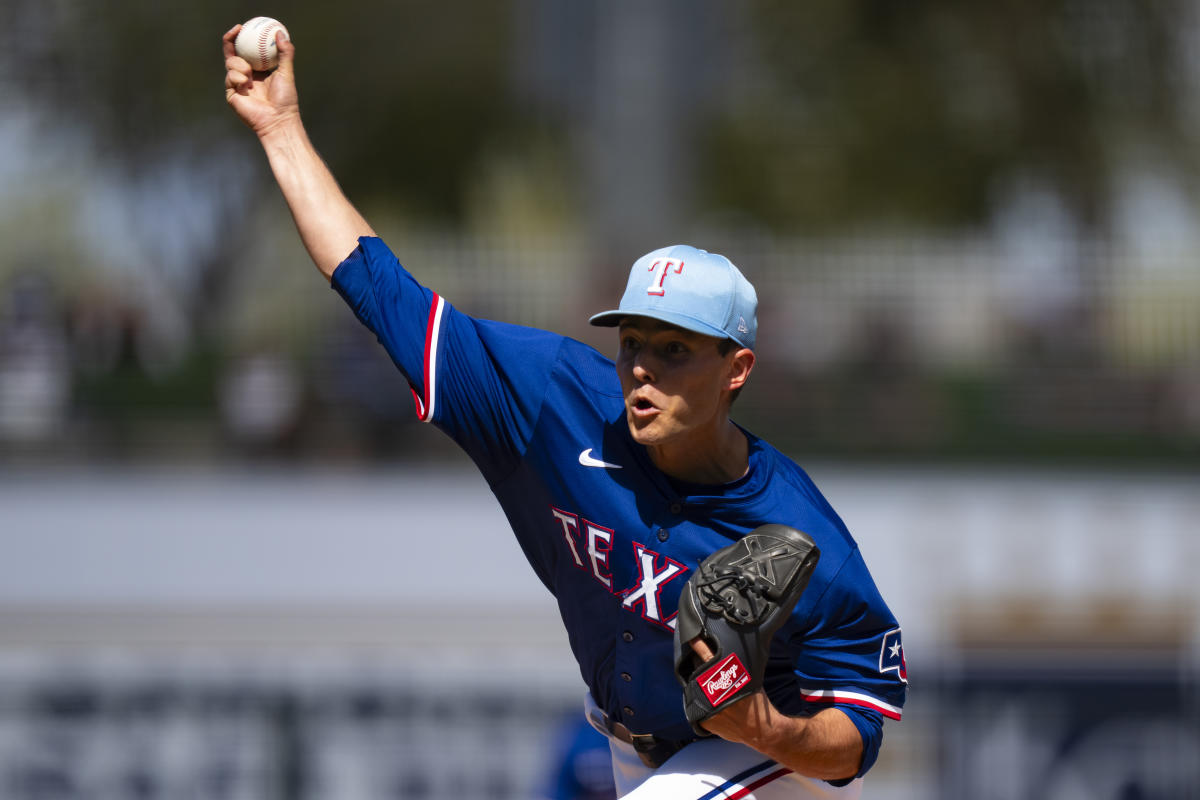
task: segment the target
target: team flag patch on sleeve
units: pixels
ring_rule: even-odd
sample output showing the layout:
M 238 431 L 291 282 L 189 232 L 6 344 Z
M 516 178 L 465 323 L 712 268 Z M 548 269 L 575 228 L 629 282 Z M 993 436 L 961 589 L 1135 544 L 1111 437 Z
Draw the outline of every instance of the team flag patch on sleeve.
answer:
M 880 655 L 879 667 L 880 673 L 896 672 L 901 681 L 907 684 L 906 664 L 903 650 L 900 627 L 884 634 Z

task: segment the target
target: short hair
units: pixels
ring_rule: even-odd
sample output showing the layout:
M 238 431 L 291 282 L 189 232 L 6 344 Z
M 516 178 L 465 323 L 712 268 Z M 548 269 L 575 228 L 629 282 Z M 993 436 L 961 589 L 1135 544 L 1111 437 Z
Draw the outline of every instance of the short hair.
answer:
M 723 338 L 717 342 L 717 350 L 720 355 L 724 357 L 737 350 L 742 348 L 742 345 L 732 338 Z M 731 407 L 744 387 L 744 385 L 732 391 L 731 396 Z

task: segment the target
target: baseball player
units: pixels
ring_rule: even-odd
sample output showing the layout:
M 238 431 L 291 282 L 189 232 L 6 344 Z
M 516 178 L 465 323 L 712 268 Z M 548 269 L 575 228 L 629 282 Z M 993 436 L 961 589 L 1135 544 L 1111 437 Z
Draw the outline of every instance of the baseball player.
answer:
M 411 276 L 347 199 L 307 137 L 300 117 L 294 74 L 295 46 L 279 35 L 280 66 L 268 75 L 256 73 L 233 51 L 237 25 L 223 36 L 227 102 L 258 137 L 310 256 L 363 324 L 372 330 L 412 387 L 418 416 L 451 436 L 473 460 L 499 501 L 534 572 L 555 597 L 584 682 L 587 718 L 609 738 L 618 795 L 632 799 L 856 797 L 879 749 L 884 718 L 900 719 L 907 683 L 899 625 L 878 592 L 854 540 L 807 475 L 772 446 L 730 421 L 729 407 L 755 367 L 756 299 L 754 288 L 727 258 L 688 246 L 663 247 L 635 261 L 619 306 L 590 320 L 618 330 L 616 363 L 585 345 L 550 332 L 472 318 Z M 734 702 L 706 707 L 691 685 L 687 649 L 706 670 L 705 691 L 743 685 L 713 637 L 676 642 L 682 598 L 702 566 L 737 542 L 748 542 L 766 522 L 795 533 L 814 547 L 803 590 L 783 612 L 757 677 Z

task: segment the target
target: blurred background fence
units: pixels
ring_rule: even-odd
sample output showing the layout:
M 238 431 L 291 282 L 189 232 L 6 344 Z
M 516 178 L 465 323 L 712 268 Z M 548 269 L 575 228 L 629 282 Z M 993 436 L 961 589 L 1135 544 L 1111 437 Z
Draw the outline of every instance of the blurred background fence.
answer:
M 730 256 L 759 287 L 760 361 L 734 417 L 807 466 L 848 523 L 905 630 L 913 693 L 902 724 L 890 724 L 867 794 L 884 798 L 1190 798 L 1200 796 L 1200 597 L 1195 580 L 1200 514 L 1200 6 L 1187 0 L 1100 0 L 1005 4 L 673 0 L 355 2 L 338 8 L 297 0 L 275 11 L 232 0 L 190 4 L 7 0 L 0 50 L 0 796 L 14 800 L 200 798 L 248 800 L 603 796 L 593 749 L 572 720 L 582 689 L 551 602 L 532 578 L 485 488 L 450 442 L 414 420 L 408 386 L 310 266 L 255 143 L 221 101 L 220 33 L 260 12 L 282 17 L 298 46 L 301 102 L 312 137 L 351 197 L 416 275 L 469 314 L 556 329 L 611 353 L 613 336 L 584 322 L 619 298 L 628 264 L 648 249 L 683 240 Z M 445 606 L 446 569 L 468 590 Z
M 745 424 L 790 450 L 820 454 L 1136 460 L 1194 464 L 1200 436 L 1200 271 L 1193 251 L 1146 260 L 1128 251 L 1091 242 L 1061 242 L 1088 262 L 1088 282 L 1067 294 L 1048 276 L 993 241 L 947 237 L 745 241 L 715 237 L 710 247 L 732 254 L 753 277 L 762 296 L 761 366 L 739 409 Z M 239 292 L 222 313 L 218 330 L 202 340 L 171 340 L 187 324 L 151 298 L 125 297 L 85 280 L 52 280 L 40 272 L 18 272 L 5 283 L 0 348 L 0 431 L 8 458 L 166 456 L 224 458 L 250 455 L 323 457 L 333 450 L 383 460 L 426 450 L 429 441 L 414 430 L 407 387 L 336 297 L 313 275 L 284 221 L 239 260 Z M 478 316 L 522 322 L 568 333 L 611 352 L 610 336 L 586 328 L 586 318 L 620 294 L 621 265 L 594 267 L 580 242 L 567 240 L 502 240 L 464 236 L 398 235 L 396 249 L 415 272 L 460 308 Z

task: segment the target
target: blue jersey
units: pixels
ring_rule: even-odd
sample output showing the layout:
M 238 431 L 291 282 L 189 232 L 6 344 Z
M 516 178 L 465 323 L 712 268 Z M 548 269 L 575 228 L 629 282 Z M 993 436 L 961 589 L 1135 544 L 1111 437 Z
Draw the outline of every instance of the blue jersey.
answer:
M 547 331 L 471 318 L 411 278 L 380 239 L 366 237 L 333 274 L 333 285 L 364 324 L 374 332 L 413 389 L 418 416 L 449 434 L 477 465 L 501 505 L 534 572 L 556 599 L 583 679 L 600 708 L 633 731 L 678 740 L 693 738 L 673 669 L 673 632 L 678 600 L 685 581 L 703 558 L 764 523 L 783 523 L 807 532 L 821 549 L 821 561 L 794 611 L 773 642 L 764 688 L 779 710 L 794 715 L 826 703 L 843 709 L 864 735 L 864 773 L 877 753 L 883 716 L 899 720 L 907 686 L 899 626 L 878 592 L 854 540 L 805 472 L 767 443 L 749 433 L 749 470 L 740 480 L 718 486 L 686 485 L 661 474 L 629 433 L 615 363 L 584 344 Z

